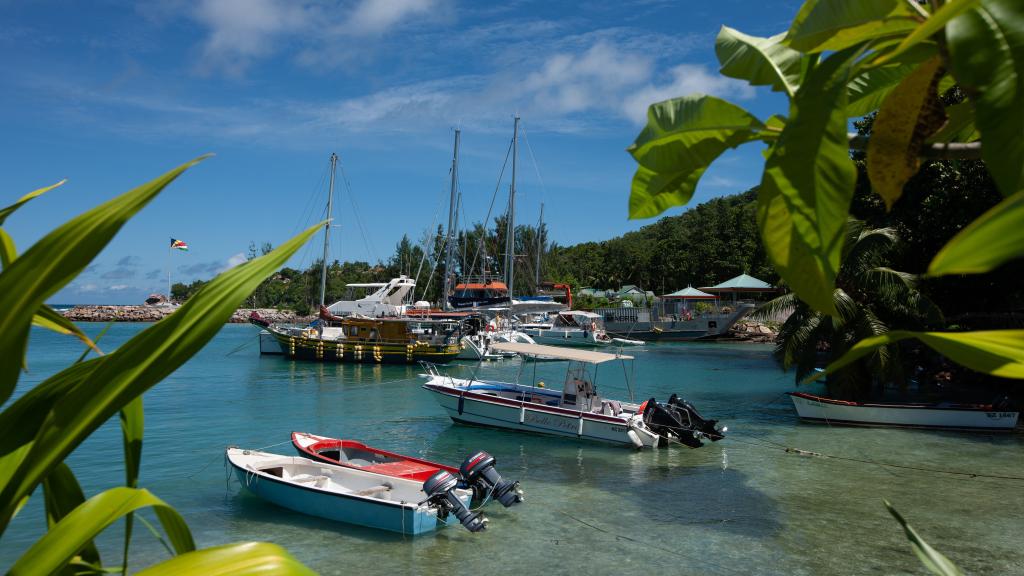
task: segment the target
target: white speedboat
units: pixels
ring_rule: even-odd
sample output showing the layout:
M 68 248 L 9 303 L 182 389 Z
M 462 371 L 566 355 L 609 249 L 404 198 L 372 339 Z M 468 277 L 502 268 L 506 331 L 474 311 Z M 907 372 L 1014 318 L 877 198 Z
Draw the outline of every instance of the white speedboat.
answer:
M 804 393 L 789 393 L 800 419 L 838 425 L 884 426 L 964 430 L 998 431 L 1011 431 L 1018 423 L 1019 411 L 1001 410 L 991 405 L 972 405 L 947 403 L 933 404 L 911 404 L 865 403 L 837 400 Z
M 610 336 L 604 328 L 603 317 L 591 312 L 575 310 L 571 310 L 557 313 L 551 325 L 537 324 L 531 324 L 523 325 L 521 329 L 537 343 L 558 346 L 574 346 L 597 347 L 635 345 L 644 345 L 644 341 Z
M 523 356 L 536 356 L 569 361 L 562 391 L 545 388 L 542 383 L 528 385 L 496 381 L 453 378 L 440 372 L 434 365 L 424 363 L 430 373 L 421 375 L 428 381 L 422 387 L 431 392 L 455 422 L 571 437 L 633 446 L 637 448 L 662 446 L 674 441 L 698 448 L 704 439 L 720 440 L 725 430 L 716 428 L 717 421 L 703 419 L 693 406 L 673 395 L 666 404 L 658 403 L 653 398 L 639 404 L 600 397 L 594 384 L 598 366 L 607 362 L 633 360 L 630 356 L 533 344 L 499 343 L 491 346 L 496 350 L 514 352 Z
M 327 306 L 328 311 L 336 316 L 360 315 L 370 317 L 397 316 L 404 313 L 409 306 L 405 303 L 407 297 L 416 285 L 415 281 L 407 276 L 401 275 L 384 283 L 354 283 L 346 284 L 346 294 L 343 299 Z M 359 298 L 360 291 L 365 294 Z
M 431 531 L 457 521 L 473 532 L 484 529 L 486 521 L 481 514 L 468 510 L 473 492 L 457 488 L 458 478 L 446 470 L 440 470 L 424 482 L 394 477 L 350 467 L 336 466 L 299 457 L 291 457 L 231 447 L 225 452 L 239 482 L 252 493 L 279 506 L 310 515 L 337 521 L 413 535 Z

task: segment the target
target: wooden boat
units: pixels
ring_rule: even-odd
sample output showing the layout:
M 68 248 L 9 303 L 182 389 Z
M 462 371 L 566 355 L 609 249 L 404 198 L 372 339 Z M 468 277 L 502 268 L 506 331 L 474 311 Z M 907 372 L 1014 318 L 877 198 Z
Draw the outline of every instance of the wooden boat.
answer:
M 293 445 L 301 456 L 314 460 L 340 466 L 359 469 L 399 478 L 404 478 L 423 482 L 440 470 L 445 470 L 455 475 L 459 474 L 458 468 L 407 456 L 372 447 L 353 440 L 329 438 L 304 432 L 293 432 L 291 436 Z
M 838 400 L 791 391 L 790 396 L 800 418 L 809 421 L 840 425 L 881 426 L 962 430 L 1009 431 L 1017 426 L 1019 411 L 999 410 L 991 405 L 979 405 L 944 403 L 936 404 L 911 404 L 863 403 Z
M 387 476 L 355 468 L 336 466 L 299 457 L 291 457 L 231 447 L 225 452 L 238 480 L 250 492 L 276 505 L 316 517 L 411 535 L 422 534 L 455 522 L 452 513 L 471 531 L 482 530 L 485 520 L 477 513 L 470 512 L 468 508 L 472 494 L 469 490 L 457 489 L 450 473 L 439 471 L 440 479 L 446 481 L 442 487 L 433 477 L 426 482 Z
M 440 320 L 397 318 L 371 318 L 352 316 L 341 318 L 331 315 L 323 308 L 319 327 L 304 327 L 271 324 L 254 312 L 249 316 L 250 323 L 262 328 L 274 339 L 284 355 L 290 358 L 331 362 L 409 363 L 424 361 L 444 363 L 454 359 L 462 350 L 459 344 L 460 324 L 459 320 Z
M 442 374 L 433 365 L 425 364 L 430 373 L 421 375 L 428 380 L 422 387 L 431 392 L 455 422 L 621 444 L 638 448 L 664 446 L 671 442 L 679 442 L 691 447 L 700 447 L 704 438 L 716 441 L 724 437 L 725 428 L 718 430 L 715 420 L 706 420 L 688 403 L 673 395 L 666 404 L 658 403 L 653 398 L 641 404 L 600 398 L 594 385 L 598 365 L 606 362 L 632 360 L 631 356 L 576 349 L 521 343 L 495 343 L 493 349 L 515 352 L 525 357 L 537 356 L 569 361 L 563 390 L 548 389 L 542 386 L 483 380 L 455 378 Z

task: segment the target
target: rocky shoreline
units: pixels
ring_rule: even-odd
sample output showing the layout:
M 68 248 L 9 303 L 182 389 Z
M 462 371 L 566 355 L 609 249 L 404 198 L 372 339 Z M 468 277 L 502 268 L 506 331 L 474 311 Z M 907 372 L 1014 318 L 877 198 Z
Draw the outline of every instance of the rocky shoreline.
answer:
M 174 312 L 179 307 L 173 306 L 127 305 L 88 305 L 84 306 L 76 306 L 61 313 L 70 320 L 78 322 L 155 322 Z M 307 323 L 313 320 L 313 316 L 302 316 L 290 311 L 274 309 L 256 309 L 242 308 L 235 311 L 228 323 L 247 323 L 250 315 L 254 310 L 270 322 L 281 323 Z
M 777 336 L 777 330 L 765 324 L 756 321 L 744 320 L 735 324 L 730 331 L 728 339 L 738 341 L 757 343 L 774 343 Z

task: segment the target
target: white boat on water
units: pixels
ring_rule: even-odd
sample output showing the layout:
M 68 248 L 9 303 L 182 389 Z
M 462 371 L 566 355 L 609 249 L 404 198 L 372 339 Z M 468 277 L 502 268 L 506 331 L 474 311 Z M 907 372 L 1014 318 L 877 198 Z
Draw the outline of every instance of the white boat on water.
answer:
M 576 310 L 571 310 L 557 313 L 551 324 L 525 324 L 521 326 L 521 330 L 539 344 L 546 344 L 556 346 L 574 346 L 595 347 L 644 345 L 644 341 L 625 338 L 612 337 L 605 330 L 603 317 L 591 312 Z
M 536 356 L 569 361 L 562 391 L 545 388 L 542 383 L 528 385 L 496 381 L 454 378 L 425 363 L 429 373 L 421 375 L 428 381 L 422 387 L 431 392 L 455 422 L 571 437 L 633 446 L 637 448 L 663 446 L 673 441 L 699 448 L 703 439 L 720 440 L 725 430 L 716 428 L 717 420 L 704 420 L 692 405 L 674 395 L 664 404 L 651 399 L 640 404 L 599 397 L 595 384 L 598 365 L 608 362 L 633 360 L 631 356 L 534 344 L 499 343 L 491 346 L 494 350 L 514 352 L 523 356 Z
M 459 479 L 446 470 L 439 471 L 425 482 L 394 477 L 350 467 L 336 466 L 299 457 L 293 457 L 231 447 L 225 453 L 241 485 L 254 494 L 276 505 L 309 515 L 342 522 L 413 535 L 429 532 L 457 521 L 473 532 L 484 529 L 486 521 L 480 514 L 469 510 L 472 494 L 470 490 L 456 488 Z
M 992 431 L 1010 431 L 1016 427 L 1019 415 L 1018 411 L 1000 410 L 991 405 L 973 405 L 948 403 L 932 404 L 909 404 L 865 403 L 837 400 L 804 393 L 792 392 L 790 396 L 800 418 L 808 421 L 840 425 L 877 426 Z
M 404 313 L 408 307 L 406 303 L 407 298 L 416 286 L 416 281 L 405 275 L 401 275 L 384 283 L 354 283 L 346 284 L 346 293 L 343 299 L 327 306 L 328 311 L 332 314 L 338 316 L 345 316 L 357 314 L 369 317 L 398 316 Z M 366 293 L 360 296 L 360 292 Z

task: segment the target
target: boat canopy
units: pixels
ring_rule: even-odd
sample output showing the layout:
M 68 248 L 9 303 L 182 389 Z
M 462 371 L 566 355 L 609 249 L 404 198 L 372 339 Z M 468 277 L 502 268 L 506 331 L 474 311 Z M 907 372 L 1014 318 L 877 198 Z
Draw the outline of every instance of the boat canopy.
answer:
M 632 360 L 634 356 L 613 354 L 608 353 L 545 345 L 511 342 L 502 342 L 490 344 L 490 350 L 512 352 L 532 356 L 541 356 L 554 359 L 576 361 L 597 364 L 614 360 Z

